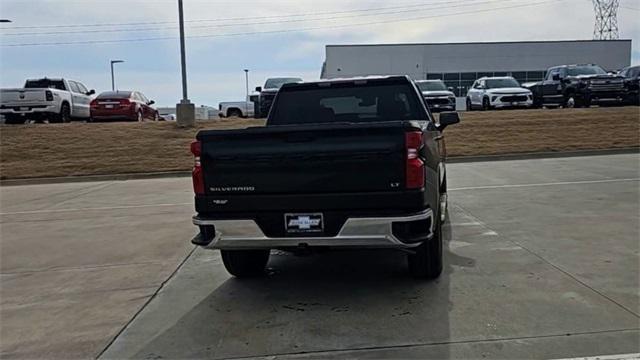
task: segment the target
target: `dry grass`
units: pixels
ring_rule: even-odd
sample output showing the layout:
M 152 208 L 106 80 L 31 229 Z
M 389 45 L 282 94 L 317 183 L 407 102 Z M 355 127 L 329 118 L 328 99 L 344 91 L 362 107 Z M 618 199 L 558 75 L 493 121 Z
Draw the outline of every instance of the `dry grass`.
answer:
M 528 110 L 477 112 L 463 112 L 461 123 L 446 130 L 447 151 L 450 156 L 466 156 L 542 152 L 555 152 L 577 150 L 609 149 L 640 146 L 640 107 L 628 107 L 616 108 Z
M 192 163 L 189 145 L 198 129 L 223 129 L 263 125 L 262 120 L 224 119 L 224 120 L 199 123 L 196 129 L 180 129 L 173 122 L 143 123 L 64 124 L 48 125 L 0 126 L 0 175 L 2 179 L 44 177 L 188 170 Z M 446 130 L 448 156 L 463 156 L 615 148 L 640 146 L 640 108 L 636 107 L 612 108 L 502 111 L 462 113 L 462 123 Z

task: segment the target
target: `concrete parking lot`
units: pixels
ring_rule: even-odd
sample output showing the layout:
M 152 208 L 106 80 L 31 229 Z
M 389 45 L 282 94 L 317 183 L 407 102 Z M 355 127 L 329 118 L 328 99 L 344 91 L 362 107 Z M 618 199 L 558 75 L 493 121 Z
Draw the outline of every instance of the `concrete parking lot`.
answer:
M 2 357 L 209 358 L 267 357 L 296 358 L 559 358 L 640 352 L 640 228 L 640 156 L 638 154 L 449 164 L 450 220 L 446 227 L 445 272 L 437 282 L 418 281 L 407 277 L 403 253 L 380 251 L 341 251 L 301 257 L 275 252 L 266 277 L 241 281 L 227 275 L 218 253 L 194 248 L 188 242 L 197 230 L 189 223 L 192 213 L 190 179 L 183 178 L 1 187 L 1 353 Z

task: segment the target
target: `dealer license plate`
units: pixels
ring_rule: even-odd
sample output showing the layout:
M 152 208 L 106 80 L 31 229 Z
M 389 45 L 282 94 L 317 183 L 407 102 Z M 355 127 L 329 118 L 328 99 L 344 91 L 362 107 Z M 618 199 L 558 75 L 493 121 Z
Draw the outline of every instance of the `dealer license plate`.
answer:
M 28 107 L 20 107 L 20 111 L 28 111 L 31 109 Z
M 314 233 L 323 231 L 323 213 L 310 213 L 308 214 L 285 214 L 285 228 L 287 233 Z
M 106 108 L 110 109 L 114 107 L 114 105 L 105 105 L 105 109 Z

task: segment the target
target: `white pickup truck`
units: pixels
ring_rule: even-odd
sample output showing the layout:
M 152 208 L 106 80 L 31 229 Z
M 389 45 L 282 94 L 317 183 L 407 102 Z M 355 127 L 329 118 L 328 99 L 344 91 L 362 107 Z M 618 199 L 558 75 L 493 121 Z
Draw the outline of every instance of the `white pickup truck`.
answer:
M 21 124 L 29 120 L 47 120 L 51 122 L 68 122 L 73 119 L 86 120 L 90 119 L 90 103 L 95 90 L 88 90 L 81 82 L 64 79 L 43 78 L 26 80 L 24 88 L 6 89 L 0 89 L 0 114 L 4 116 L 6 124 Z
M 237 101 L 235 102 L 220 102 L 219 104 L 218 117 L 254 117 L 254 103 L 250 101 Z

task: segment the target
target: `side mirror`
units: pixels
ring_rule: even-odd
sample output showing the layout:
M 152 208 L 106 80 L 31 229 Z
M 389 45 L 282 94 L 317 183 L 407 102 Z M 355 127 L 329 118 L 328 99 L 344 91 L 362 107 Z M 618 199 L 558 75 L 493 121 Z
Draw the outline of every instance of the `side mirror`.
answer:
M 442 112 L 439 116 L 439 122 L 437 126 L 438 131 L 443 131 L 447 126 L 459 123 L 460 122 L 460 118 L 458 113 L 456 112 Z
M 560 81 L 561 79 L 560 75 L 558 74 L 553 74 L 552 79 L 554 81 Z
M 153 100 L 151 100 L 146 104 L 151 105 L 155 104 L 155 101 Z
M 89 90 L 86 94 L 87 95 L 91 95 L 95 94 L 95 90 L 93 89 Z
M 260 86 L 259 86 L 255 88 L 256 93 L 257 92 L 261 92 L 262 91 L 262 87 Z

